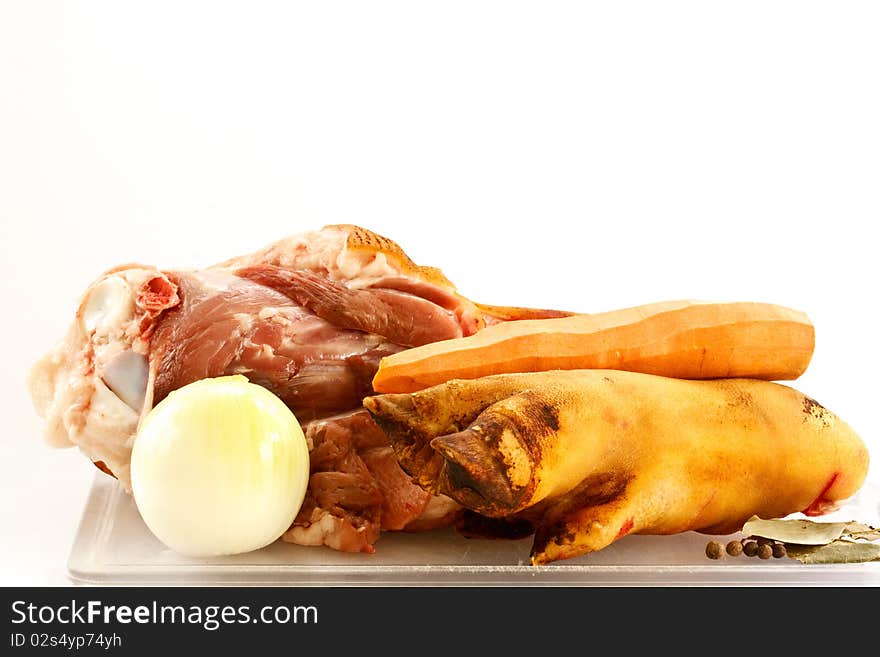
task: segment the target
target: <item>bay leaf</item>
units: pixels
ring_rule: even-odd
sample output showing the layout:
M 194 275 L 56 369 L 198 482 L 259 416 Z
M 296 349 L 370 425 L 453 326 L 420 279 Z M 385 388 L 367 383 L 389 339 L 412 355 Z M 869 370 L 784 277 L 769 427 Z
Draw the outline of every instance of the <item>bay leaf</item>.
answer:
M 827 544 L 841 537 L 845 532 L 847 523 L 841 522 L 832 523 L 826 522 L 816 522 L 805 519 L 762 519 L 757 516 L 753 516 L 743 526 L 742 533 L 747 536 L 757 536 L 782 542 L 814 546 Z
M 806 564 L 825 564 L 858 563 L 880 560 L 880 543 L 856 542 L 844 540 L 835 540 L 825 545 L 786 545 L 787 556 Z
M 866 524 L 852 521 L 847 523 L 844 531 L 844 535 L 856 539 L 860 539 L 872 541 L 880 539 L 880 528 L 876 528 Z

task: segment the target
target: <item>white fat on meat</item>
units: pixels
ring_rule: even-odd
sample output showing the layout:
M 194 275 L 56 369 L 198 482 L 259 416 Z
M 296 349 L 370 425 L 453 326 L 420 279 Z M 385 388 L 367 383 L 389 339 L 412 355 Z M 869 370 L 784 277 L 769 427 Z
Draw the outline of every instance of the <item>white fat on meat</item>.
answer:
M 85 377 L 80 355 L 83 348 L 80 328 L 78 322 L 70 327 L 64 340 L 38 360 L 29 372 L 28 385 L 35 410 L 45 420 L 44 433 L 47 443 L 54 447 L 69 447 L 74 445 L 64 421 L 65 414 L 72 408 L 82 408 L 88 400 L 88 396 L 84 396 L 84 387 L 76 384 Z
M 369 537 L 367 527 L 355 527 L 343 519 L 333 515 L 324 509 L 315 509 L 311 523 L 306 525 L 294 524 L 282 537 L 282 541 L 304 546 L 326 546 L 339 551 L 354 552 L 363 551 L 372 552 L 372 542 L 376 537 Z
M 328 227 L 321 230 L 301 233 L 281 240 L 254 253 L 229 260 L 216 267 L 224 269 L 235 269 L 260 264 L 270 264 L 288 269 L 313 271 L 321 273 L 331 280 L 344 282 L 351 288 L 366 288 L 385 278 L 400 276 L 400 272 L 382 253 L 368 254 L 347 249 L 348 229 Z

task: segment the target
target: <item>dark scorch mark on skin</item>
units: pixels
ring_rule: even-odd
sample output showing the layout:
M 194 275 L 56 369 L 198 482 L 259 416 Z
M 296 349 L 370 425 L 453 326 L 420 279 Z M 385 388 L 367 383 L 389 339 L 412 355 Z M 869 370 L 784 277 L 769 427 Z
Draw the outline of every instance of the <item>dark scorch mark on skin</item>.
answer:
M 532 475 L 525 484 L 515 484 L 509 479 L 514 463 L 508 462 L 507 451 L 501 443 L 512 436 L 528 460 L 532 474 L 540 466 L 543 454 L 543 440 L 558 431 L 559 425 L 558 409 L 538 394 L 528 391 L 512 398 L 512 407 L 490 405 L 476 422 L 465 430 L 435 437 L 430 444 L 445 460 L 436 488 L 465 506 L 474 509 L 487 516 L 497 516 L 516 513 L 530 497 L 538 483 Z
M 569 525 L 568 519 L 571 514 L 593 507 L 599 507 L 611 504 L 623 496 L 632 476 L 612 473 L 597 473 L 586 478 L 578 486 L 561 498 L 554 499 L 543 515 L 541 521 L 536 523 L 537 527 L 532 550 L 532 556 L 545 551 L 548 545 L 552 542 L 560 546 L 573 543 L 577 537 L 576 533 Z
M 530 392 L 526 392 L 522 394 L 526 399 L 523 416 L 519 418 L 519 422 L 525 434 L 546 436 L 559 430 L 559 411 L 556 405 L 550 403 L 537 394 Z
M 815 400 L 805 396 L 803 404 L 803 411 L 805 415 L 803 422 L 806 422 L 810 416 L 811 416 L 822 422 L 823 425 L 827 427 L 831 425 L 829 417 L 830 412 Z

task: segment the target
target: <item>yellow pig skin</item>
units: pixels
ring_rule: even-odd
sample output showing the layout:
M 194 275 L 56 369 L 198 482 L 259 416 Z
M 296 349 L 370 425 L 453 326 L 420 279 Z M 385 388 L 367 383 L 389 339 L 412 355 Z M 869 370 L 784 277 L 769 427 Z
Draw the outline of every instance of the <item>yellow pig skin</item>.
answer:
M 855 493 L 865 480 L 869 460 L 867 448 L 852 428 L 831 412 L 793 388 L 775 383 L 752 379 L 684 380 L 631 372 L 606 370 L 572 370 L 490 376 L 471 380 L 455 380 L 411 394 L 386 394 L 365 399 L 364 404 L 390 437 L 401 465 L 425 490 L 448 495 L 479 516 L 531 523 L 535 533 L 531 560 L 536 564 L 578 556 L 603 548 L 628 533 L 668 534 L 692 530 L 723 534 L 738 530 L 750 516 L 780 517 L 799 511 L 817 516 Z

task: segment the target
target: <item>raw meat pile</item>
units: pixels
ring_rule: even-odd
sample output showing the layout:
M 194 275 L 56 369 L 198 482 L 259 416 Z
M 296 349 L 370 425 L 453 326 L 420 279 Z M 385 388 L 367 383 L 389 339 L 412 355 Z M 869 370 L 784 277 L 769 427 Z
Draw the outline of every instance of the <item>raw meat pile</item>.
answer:
M 311 452 L 311 477 L 305 502 L 284 539 L 301 545 L 326 545 L 339 550 L 371 552 L 381 530 L 421 530 L 448 523 L 460 508 L 451 499 L 423 492 L 400 467 L 386 437 L 362 406 L 381 358 L 409 347 L 472 334 L 489 323 L 511 319 L 559 316 L 559 312 L 480 306 L 459 295 L 439 270 L 416 266 L 394 242 L 358 227 L 345 224 L 290 237 L 260 251 L 198 271 L 162 271 L 142 265 L 128 265 L 108 271 L 87 289 L 65 339 L 34 366 L 29 385 L 36 408 L 47 421 L 47 439 L 56 446 L 77 445 L 97 465 L 129 487 L 130 455 L 139 420 L 174 389 L 203 378 L 239 373 L 273 391 L 290 407 L 304 425 Z

